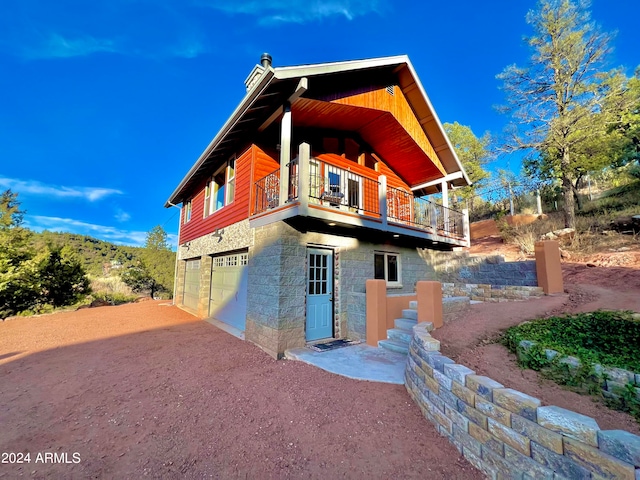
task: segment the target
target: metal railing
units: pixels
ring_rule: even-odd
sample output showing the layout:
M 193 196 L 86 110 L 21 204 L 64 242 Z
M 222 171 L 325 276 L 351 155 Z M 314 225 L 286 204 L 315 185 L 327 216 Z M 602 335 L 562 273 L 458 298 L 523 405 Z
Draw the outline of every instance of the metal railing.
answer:
M 259 214 L 271 208 L 276 208 L 279 204 L 280 174 L 280 169 L 278 169 L 255 182 L 255 190 L 256 194 L 255 199 L 254 214 Z
M 416 197 L 411 193 L 392 187 L 387 187 L 387 217 L 391 222 L 408 225 L 413 227 L 432 231 L 434 233 L 441 232 L 445 234 L 464 237 L 463 220 L 464 217 L 462 213 L 427 200 L 423 198 Z

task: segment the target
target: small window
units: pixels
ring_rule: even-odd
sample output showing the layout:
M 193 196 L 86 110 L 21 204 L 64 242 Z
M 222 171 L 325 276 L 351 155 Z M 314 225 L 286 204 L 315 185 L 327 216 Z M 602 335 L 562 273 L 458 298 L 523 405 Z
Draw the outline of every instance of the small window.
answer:
M 205 204 L 204 215 L 205 217 L 230 204 L 233 202 L 235 193 L 235 157 L 223 165 L 213 176 L 210 182 L 205 188 Z
M 401 276 L 400 255 L 393 253 L 376 253 L 374 256 L 374 278 L 386 280 L 388 287 L 401 287 Z
M 191 220 L 192 210 L 192 203 L 190 199 L 189 201 L 185 202 L 183 206 L 184 212 L 184 219 L 183 223 L 187 223 Z

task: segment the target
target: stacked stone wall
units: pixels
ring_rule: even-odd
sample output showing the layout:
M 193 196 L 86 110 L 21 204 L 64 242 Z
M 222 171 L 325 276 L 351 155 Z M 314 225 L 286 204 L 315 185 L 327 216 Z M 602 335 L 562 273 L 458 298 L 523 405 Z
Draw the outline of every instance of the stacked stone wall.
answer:
M 472 283 L 505 286 L 538 286 L 538 282 L 535 261 L 505 262 L 504 257 L 498 255 L 488 256 L 472 256 L 465 252 L 443 252 L 426 250 L 424 255 L 428 257 L 435 270 L 435 279 L 444 283 L 465 284 Z
M 543 288 L 535 286 L 513 286 L 467 283 L 442 283 L 443 297 L 453 297 L 466 296 L 475 301 L 490 302 L 502 302 L 522 300 L 527 300 L 531 298 L 544 296 Z
M 476 375 L 474 371 L 440 354 L 438 341 L 431 337 L 424 326 L 415 326 L 405 372 L 405 382 L 407 390 L 426 418 L 437 428 L 438 432 L 456 446 L 465 458 L 489 478 L 546 479 L 571 479 L 612 478 L 630 480 L 640 480 L 640 437 L 622 430 L 601 430 L 594 419 L 556 406 L 541 406 L 541 400 L 509 388 L 485 376 Z

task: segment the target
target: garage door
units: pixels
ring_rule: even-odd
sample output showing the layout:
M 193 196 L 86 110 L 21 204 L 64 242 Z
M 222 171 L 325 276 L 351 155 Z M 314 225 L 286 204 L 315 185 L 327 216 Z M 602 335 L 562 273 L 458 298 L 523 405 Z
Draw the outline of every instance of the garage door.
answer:
M 247 299 L 248 252 L 221 255 L 213 257 L 212 268 L 209 310 L 209 316 L 244 331 L 245 327 Z
M 197 311 L 198 307 L 200 280 L 200 272 L 201 262 L 199 258 L 195 260 L 187 260 L 185 263 L 185 279 L 183 297 L 183 305 Z

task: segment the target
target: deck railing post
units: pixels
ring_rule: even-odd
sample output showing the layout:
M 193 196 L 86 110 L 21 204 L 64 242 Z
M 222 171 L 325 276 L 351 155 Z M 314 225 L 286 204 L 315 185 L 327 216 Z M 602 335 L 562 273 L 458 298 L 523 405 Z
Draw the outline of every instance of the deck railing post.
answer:
M 470 229 L 469 214 L 469 210 L 466 208 L 462 210 L 463 233 L 464 238 L 466 242 L 466 246 L 470 248 Z
M 382 229 L 386 231 L 388 223 L 387 200 L 387 179 L 385 175 L 381 175 L 378 177 L 379 185 L 379 190 L 378 194 L 379 200 L 379 212 L 381 216 L 382 225 Z
M 284 107 L 284 111 L 281 123 L 280 161 L 280 166 L 279 205 L 281 206 L 286 204 L 289 196 L 289 165 L 291 158 L 291 147 L 292 127 L 291 106 L 287 103 Z
M 298 151 L 298 199 L 300 207 L 300 213 L 303 217 L 308 215 L 308 209 L 310 190 L 310 170 L 309 166 L 310 160 L 310 145 L 307 143 L 300 143 Z

